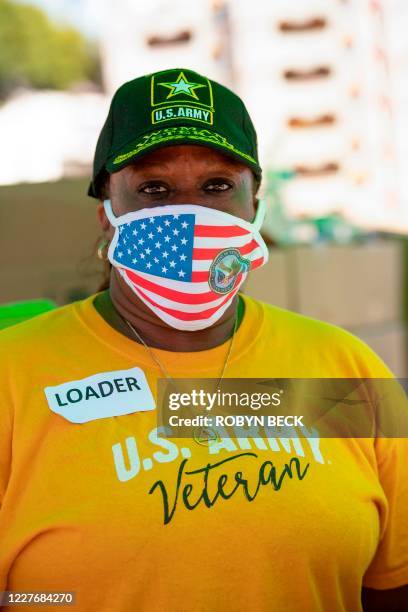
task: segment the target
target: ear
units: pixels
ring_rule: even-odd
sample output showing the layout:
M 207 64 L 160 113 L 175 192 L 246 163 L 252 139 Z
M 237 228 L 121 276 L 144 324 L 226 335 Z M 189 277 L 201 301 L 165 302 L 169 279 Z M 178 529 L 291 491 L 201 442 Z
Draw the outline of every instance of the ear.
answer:
M 97 205 L 97 214 L 101 227 L 104 232 L 108 232 L 110 230 L 111 226 L 109 221 L 106 215 L 102 201 L 100 201 Z

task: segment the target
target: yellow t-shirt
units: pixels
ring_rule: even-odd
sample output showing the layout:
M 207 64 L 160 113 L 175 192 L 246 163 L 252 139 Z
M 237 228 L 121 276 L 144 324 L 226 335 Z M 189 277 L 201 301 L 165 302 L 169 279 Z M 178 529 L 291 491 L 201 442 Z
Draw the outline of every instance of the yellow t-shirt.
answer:
M 142 369 L 154 396 L 161 372 L 145 348 L 112 329 L 94 308 L 94 295 L 3 331 L 0 335 L 0 590 L 25 591 L 76 591 L 76 611 L 216 612 L 220 610 L 298 612 L 360 612 L 361 585 L 388 590 L 408 583 L 408 489 L 405 471 L 408 460 L 407 439 L 311 439 L 300 434 L 296 439 L 268 438 L 263 430 L 239 439 L 228 437 L 206 446 L 192 439 L 176 440 L 165 437 L 157 427 L 155 410 L 95 418 L 84 423 L 72 422 L 50 408 L 44 389 L 104 373 L 118 373 L 117 398 L 122 392 L 123 372 L 136 366 Z M 391 377 L 385 365 L 364 343 L 343 329 L 245 297 L 245 315 L 237 332 L 225 377 L 234 378 L 283 377 Z M 154 351 L 173 377 L 218 378 L 229 346 L 228 342 L 214 349 L 190 353 Z M 272 463 L 281 486 L 260 483 L 260 472 Z M 59 394 L 60 404 L 68 404 L 67 395 Z

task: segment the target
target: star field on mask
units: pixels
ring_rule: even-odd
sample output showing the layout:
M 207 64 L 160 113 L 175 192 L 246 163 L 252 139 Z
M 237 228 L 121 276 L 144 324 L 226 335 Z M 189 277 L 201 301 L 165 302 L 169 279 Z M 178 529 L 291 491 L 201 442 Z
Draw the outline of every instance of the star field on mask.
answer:
M 114 252 L 114 259 L 121 265 L 131 269 L 160 277 L 181 281 L 191 281 L 192 276 L 195 214 L 180 214 L 176 215 L 160 215 L 144 218 L 119 226 L 119 237 Z

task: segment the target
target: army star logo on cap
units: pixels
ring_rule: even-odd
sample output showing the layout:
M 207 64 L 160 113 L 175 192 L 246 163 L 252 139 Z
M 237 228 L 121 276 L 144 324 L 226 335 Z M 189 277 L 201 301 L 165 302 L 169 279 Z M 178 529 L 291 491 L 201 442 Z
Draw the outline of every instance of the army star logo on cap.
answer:
M 194 72 L 190 73 L 186 70 L 173 69 L 151 76 L 151 105 L 153 109 L 151 117 L 152 124 L 155 124 L 180 118 L 187 120 L 197 121 L 212 125 L 214 112 L 212 90 L 210 80 Z
M 200 100 L 193 89 L 205 87 L 205 85 L 191 82 L 188 82 L 182 71 L 176 81 L 172 83 L 166 82 L 162 82 L 158 83 L 159 86 L 163 86 L 171 89 L 170 93 L 167 95 L 167 99 L 181 93 L 185 93 L 188 95 L 190 95 L 196 99 Z

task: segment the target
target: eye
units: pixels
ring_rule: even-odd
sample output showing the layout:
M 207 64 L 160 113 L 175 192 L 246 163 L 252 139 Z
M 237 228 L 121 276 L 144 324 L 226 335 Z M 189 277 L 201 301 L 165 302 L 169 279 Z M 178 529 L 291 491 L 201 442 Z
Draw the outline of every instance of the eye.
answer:
M 152 194 L 159 194 L 163 193 L 167 191 L 167 189 L 163 184 L 154 182 L 151 182 L 146 184 L 139 188 L 139 192 L 144 193 L 149 195 Z
M 231 183 L 227 182 L 223 179 L 213 179 L 207 183 L 204 187 L 205 191 L 216 192 L 225 192 L 231 189 L 232 189 L 232 187 Z

